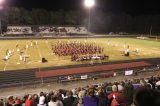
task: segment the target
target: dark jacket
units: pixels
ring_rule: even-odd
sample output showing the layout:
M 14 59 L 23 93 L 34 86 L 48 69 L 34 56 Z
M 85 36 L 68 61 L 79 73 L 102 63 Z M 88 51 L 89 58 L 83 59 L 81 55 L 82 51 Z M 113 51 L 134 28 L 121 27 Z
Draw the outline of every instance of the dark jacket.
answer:
M 64 102 L 64 106 L 72 106 L 73 103 L 76 98 L 72 96 L 69 97 L 64 99 L 63 104 Z

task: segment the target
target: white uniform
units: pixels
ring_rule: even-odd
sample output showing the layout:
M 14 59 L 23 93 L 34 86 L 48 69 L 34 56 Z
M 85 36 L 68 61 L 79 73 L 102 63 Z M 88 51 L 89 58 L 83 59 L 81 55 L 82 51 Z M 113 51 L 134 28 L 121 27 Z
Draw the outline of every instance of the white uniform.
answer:
M 30 45 L 32 48 L 33 44 L 32 41 Z
M 139 48 L 136 48 L 136 52 L 139 52 Z
M 136 52 L 138 56 L 139 54 L 139 50 L 140 52 L 139 48 L 136 48 Z
M 9 58 L 12 54 L 12 51 L 10 49 L 8 52 L 8 53 Z
M 17 52 L 21 51 L 19 50 L 21 49 L 17 48 Z
M 20 54 L 19 60 L 22 61 L 23 59 L 23 58 Z
M 5 60 L 8 60 L 9 58 L 10 57 L 6 55 L 5 58 Z
M 129 49 L 126 49 L 124 52 L 125 56 L 129 51 Z
M 26 45 L 26 49 L 30 48 L 28 47 L 30 46 Z

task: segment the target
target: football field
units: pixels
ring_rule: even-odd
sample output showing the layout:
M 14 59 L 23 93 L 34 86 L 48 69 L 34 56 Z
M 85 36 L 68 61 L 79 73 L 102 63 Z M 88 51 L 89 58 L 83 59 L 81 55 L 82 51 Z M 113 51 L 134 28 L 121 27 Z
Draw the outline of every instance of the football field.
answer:
M 158 40 L 145 40 L 133 38 L 78 38 L 74 39 L 43 39 L 23 40 L 0 40 L 0 71 L 12 70 L 19 69 L 38 68 L 45 67 L 58 66 L 62 66 L 78 64 L 88 64 L 91 62 L 89 61 L 81 62 L 71 61 L 71 57 L 69 56 L 59 56 L 54 54 L 52 50 L 52 46 L 50 45 L 55 45 L 59 42 L 74 42 L 89 43 L 93 43 L 98 46 L 103 48 L 103 53 L 101 54 L 105 54 L 109 56 L 109 60 L 104 60 L 104 62 L 107 62 L 121 60 L 129 60 L 133 59 L 150 58 L 160 57 L 160 41 Z M 124 56 L 124 52 L 129 46 L 129 50 L 130 56 Z M 20 57 L 21 51 L 26 58 L 25 62 L 20 59 Z M 9 59 L 6 60 L 6 55 L 8 51 L 11 51 L 11 55 L 10 55 Z M 45 63 L 41 63 L 42 58 L 44 58 L 49 61 Z M 94 61 L 94 63 L 95 63 L 100 61 Z M 135 51 L 138 50 L 138 52 Z

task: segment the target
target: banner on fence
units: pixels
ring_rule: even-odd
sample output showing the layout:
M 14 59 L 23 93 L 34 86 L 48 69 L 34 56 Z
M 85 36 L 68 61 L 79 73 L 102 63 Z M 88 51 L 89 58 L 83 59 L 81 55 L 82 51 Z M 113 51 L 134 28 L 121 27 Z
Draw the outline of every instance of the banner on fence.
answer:
M 133 74 L 133 70 L 128 70 L 124 72 L 126 73 L 125 74 L 126 76 L 131 75 Z
M 88 77 L 88 75 L 85 75 L 81 76 L 81 79 L 87 79 Z
M 114 77 L 118 75 L 117 74 L 115 71 L 113 75 Z

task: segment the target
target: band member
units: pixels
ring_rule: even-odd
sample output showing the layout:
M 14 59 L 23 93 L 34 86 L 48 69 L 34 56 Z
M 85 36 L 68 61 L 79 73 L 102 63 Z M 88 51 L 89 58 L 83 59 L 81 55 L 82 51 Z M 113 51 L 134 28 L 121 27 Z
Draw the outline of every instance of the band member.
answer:
M 25 47 L 27 50 L 29 47 L 29 45 L 27 43 Z
M 16 44 L 16 48 L 20 47 L 18 46 L 20 45 Z
M 21 54 L 19 57 L 20 62 L 21 61 L 23 60 L 23 56 Z
M 138 49 L 137 47 L 135 51 L 138 56 L 139 54 L 139 50 L 140 52 L 139 47 Z
M 6 51 L 6 56 L 10 57 L 12 55 L 12 51 L 8 49 Z
M 35 41 L 36 46 L 38 43 L 38 41 Z
M 33 46 L 33 42 L 31 40 L 30 46 L 32 47 Z
M 4 58 L 4 61 L 6 61 L 10 58 L 9 57 L 7 54 Z
M 126 56 L 129 56 L 129 49 L 126 49 L 124 52 L 125 57 Z
M 130 46 L 128 44 L 127 48 L 128 50 Z
M 20 50 L 18 46 L 16 49 L 17 49 L 17 52 L 21 51 Z
M 53 52 L 55 55 L 64 56 L 71 56 L 71 60 L 73 61 L 74 60 L 78 60 L 72 55 L 82 56 L 80 55 L 100 54 L 103 52 L 103 48 L 102 48 L 98 46 L 94 44 L 96 43 L 93 43 L 89 44 L 85 42 L 83 43 L 79 41 L 72 41 L 68 42 L 70 41 L 63 42 L 57 41 L 59 42 L 55 44 L 57 45 L 51 45 L 52 47 Z

